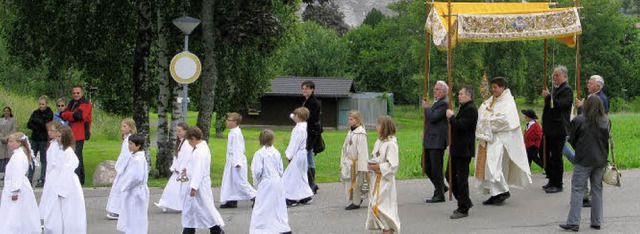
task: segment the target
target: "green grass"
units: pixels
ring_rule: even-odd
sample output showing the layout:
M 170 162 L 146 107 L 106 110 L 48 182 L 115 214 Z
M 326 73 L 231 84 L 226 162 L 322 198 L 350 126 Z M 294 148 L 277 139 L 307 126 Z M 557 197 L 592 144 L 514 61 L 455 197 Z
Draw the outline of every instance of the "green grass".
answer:
M 423 178 L 420 165 L 421 157 L 422 109 L 417 106 L 397 105 L 394 109 L 394 119 L 398 127 L 397 135 L 400 148 L 400 168 L 396 178 L 402 179 Z M 106 160 L 116 160 L 120 150 L 121 143 L 119 129 L 119 121 L 124 117 L 107 115 L 97 107 L 94 111 L 94 124 L 92 128 L 92 138 L 85 143 L 84 156 L 86 175 L 86 184 L 91 185 L 93 173 L 98 164 Z M 615 152 L 619 168 L 627 169 L 640 167 L 640 161 L 638 157 L 640 148 L 634 146 L 640 141 L 640 114 L 622 113 L 610 114 L 613 124 L 613 134 L 615 142 Z M 317 170 L 317 182 L 339 182 L 339 161 L 341 149 L 347 132 L 343 131 L 324 131 L 323 137 L 327 146 L 325 151 L 315 157 Z M 31 112 L 37 108 L 35 97 L 25 97 L 10 93 L 0 88 L 0 101 L 3 105 L 12 107 L 20 125 L 19 131 L 26 131 L 26 123 Z M 211 138 L 209 144 L 212 154 L 211 176 L 214 186 L 219 186 L 225 161 L 226 139 Z M 259 149 L 258 135 L 262 129 L 254 129 L 242 128 L 246 143 L 246 155 L 250 164 L 254 152 Z M 290 130 L 274 130 L 276 136 L 275 147 L 283 153 L 290 137 Z M 539 100 L 532 105 L 525 104 L 522 100 L 518 99 L 518 109 L 534 109 L 540 118 L 542 108 Z M 161 187 L 166 184 L 167 178 L 150 178 L 149 185 Z M 375 130 L 368 130 L 369 149 L 371 150 L 377 137 Z M 191 125 L 195 124 L 197 112 L 189 112 L 189 121 Z M 156 148 L 152 147 L 151 161 L 155 167 L 155 154 Z M 565 171 L 572 171 L 572 165 L 566 160 Z M 538 166 L 532 166 L 532 172 L 537 173 L 543 171 Z M 157 122 L 157 114 L 151 114 L 150 122 Z M 150 131 L 153 138 L 157 131 L 153 127 Z M 224 136 L 228 135 L 226 130 Z

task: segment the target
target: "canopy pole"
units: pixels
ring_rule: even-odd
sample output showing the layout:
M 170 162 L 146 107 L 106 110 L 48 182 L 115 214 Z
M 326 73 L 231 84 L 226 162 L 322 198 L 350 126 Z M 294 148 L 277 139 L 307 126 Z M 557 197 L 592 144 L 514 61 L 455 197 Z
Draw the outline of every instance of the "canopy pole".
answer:
M 581 63 L 580 50 L 580 35 L 576 34 L 575 36 L 576 42 L 576 77 L 575 75 L 576 87 L 577 97 L 579 98 L 581 97 L 580 76 Z M 574 6 L 578 8 L 578 12 L 579 12 L 581 7 L 580 2 L 579 0 L 574 0 Z
M 452 110 L 452 68 L 453 70 L 452 61 L 452 40 L 454 39 L 454 35 L 452 27 L 452 5 L 451 0 L 448 0 L 448 49 L 447 56 L 448 84 L 449 88 L 448 93 L 448 108 Z M 453 197 L 452 193 L 453 189 L 452 170 L 451 150 L 450 147 L 452 139 L 452 131 L 451 126 L 452 125 L 448 124 L 448 142 L 447 140 L 448 148 L 448 175 L 450 183 L 449 194 L 449 200 L 452 201 Z
M 547 89 L 548 77 L 548 39 L 544 39 L 544 51 L 543 80 L 543 90 Z M 547 159 L 547 153 L 546 138 L 542 138 L 544 139 L 543 144 L 543 168 L 546 169 Z
M 422 100 L 427 101 L 428 99 L 429 84 L 430 62 L 430 35 L 429 31 L 425 29 L 426 36 L 425 39 L 425 68 L 424 72 L 423 91 L 423 96 Z M 422 151 L 421 162 L 422 173 L 423 177 L 426 174 L 425 161 L 426 160 L 424 147 Z M 426 111 L 423 111 L 423 137 L 426 132 Z M 430 11 L 430 4 L 426 4 L 427 16 Z M 428 20 L 428 15 L 427 18 Z

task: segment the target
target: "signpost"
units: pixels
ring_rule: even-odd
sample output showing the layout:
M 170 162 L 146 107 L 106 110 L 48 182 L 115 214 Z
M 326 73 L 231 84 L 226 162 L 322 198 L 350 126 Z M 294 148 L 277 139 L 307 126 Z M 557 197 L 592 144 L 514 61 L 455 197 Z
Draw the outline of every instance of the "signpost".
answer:
M 187 123 L 187 112 L 189 99 L 188 96 L 188 84 L 192 83 L 197 80 L 201 72 L 201 63 L 197 56 L 188 51 L 188 39 L 191 32 L 200 24 L 200 20 L 186 16 L 173 20 L 173 24 L 179 28 L 185 35 L 184 46 L 184 52 L 175 55 L 171 61 L 170 70 L 173 79 L 180 84 L 183 84 L 183 95 L 182 99 L 178 98 L 178 103 L 182 103 L 183 109 L 183 121 Z

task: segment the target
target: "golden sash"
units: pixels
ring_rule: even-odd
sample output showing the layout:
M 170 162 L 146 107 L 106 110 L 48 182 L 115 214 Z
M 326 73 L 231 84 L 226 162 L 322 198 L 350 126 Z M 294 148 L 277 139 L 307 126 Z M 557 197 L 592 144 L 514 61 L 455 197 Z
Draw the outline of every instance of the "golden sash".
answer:
M 379 217 L 378 202 L 379 204 L 380 183 L 382 175 L 381 172 L 375 172 L 376 174 L 376 179 L 375 186 L 373 192 L 374 193 L 376 194 L 376 200 L 374 205 L 372 209 L 373 212 L 376 217 Z

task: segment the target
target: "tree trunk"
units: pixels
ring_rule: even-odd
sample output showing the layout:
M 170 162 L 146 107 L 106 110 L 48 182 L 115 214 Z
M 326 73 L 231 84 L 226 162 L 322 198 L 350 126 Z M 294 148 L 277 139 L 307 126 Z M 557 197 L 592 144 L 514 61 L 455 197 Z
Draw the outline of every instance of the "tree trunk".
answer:
M 208 140 L 210 134 L 211 122 L 213 113 L 215 90 L 218 74 L 216 63 L 215 38 L 215 27 L 213 18 L 214 10 L 213 12 L 214 0 L 210 0 L 208 1 L 202 1 L 202 28 L 203 32 L 204 54 L 203 70 L 201 84 L 201 94 L 199 103 L 200 107 L 198 116 L 197 125 L 203 132 L 203 139 Z
M 150 149 L 149 145 L 150 141 L 149 134 L 149 103 L 151 98 L 151 94 L 149 88 L 149 61 L 152 38 L 153 33 L 152 22 L 154 11 L 154 0 L 140 0 L 136 2 L 136 9 L 138 17 L 137 34 L 134 56 L 133 69 L 133 77 L 134 91 L 133 95 L 138 98 L 134 102 L 134 113 L 133 118 L 137 125 L 138 133 L 144 136 L 146 140 L 144 150 L 148 165 L 150 168 Z
M 161 177 L 167 177 L 171 175 L 171 171 L 169 169 L 171 165 L 173 156 L 173 147 L 171 133 L 172 126 L 169 126 L 169 122 L 167 116 L 172 98 L 171 82 L 173 82 L 169 75 L 168 65 L 169 65 L 167 52 L 171 50 L 168 47 L 168 36 L 166 24 L 166 17 L 167 15 L 163 7 L 157 7 L 157 18 L 156 22 L 158 35 L 157 41 L 158 51 L 157 57 L 158 75 L 158 84 L 159 88 L 158 93 L 158 101 L 157 105 L 158 117 L 157 144 L 156 167 L 156 176 Z M 160 4 L 166 5 L 166 1 L 164 1 Z

